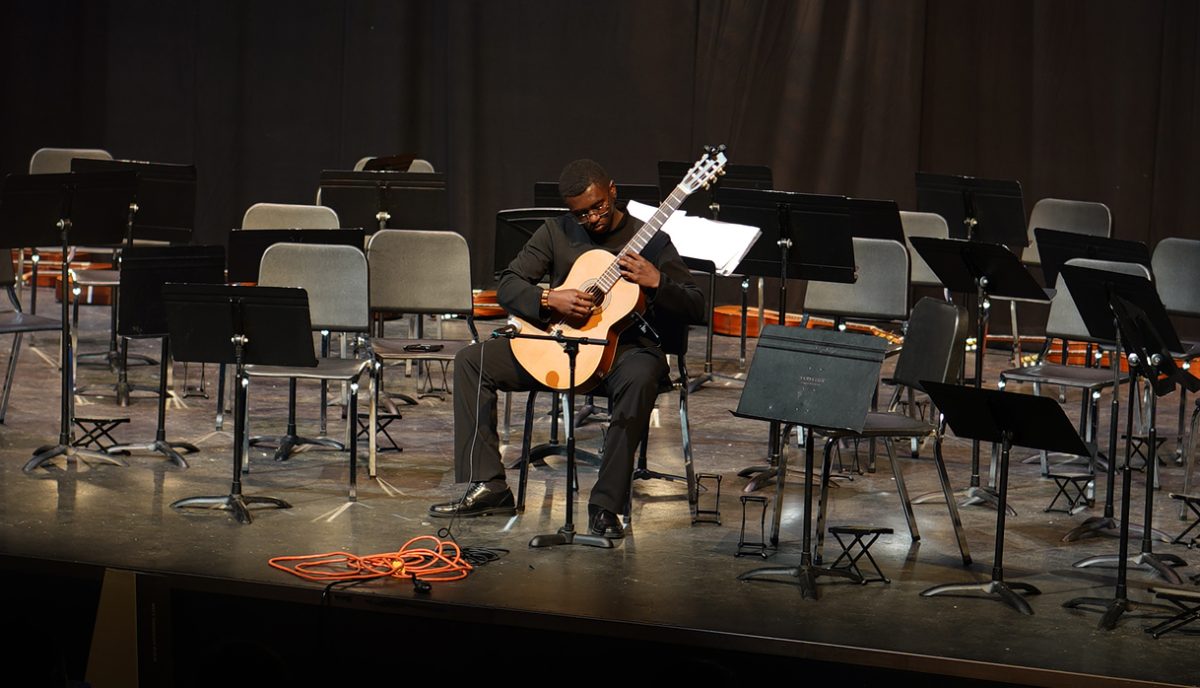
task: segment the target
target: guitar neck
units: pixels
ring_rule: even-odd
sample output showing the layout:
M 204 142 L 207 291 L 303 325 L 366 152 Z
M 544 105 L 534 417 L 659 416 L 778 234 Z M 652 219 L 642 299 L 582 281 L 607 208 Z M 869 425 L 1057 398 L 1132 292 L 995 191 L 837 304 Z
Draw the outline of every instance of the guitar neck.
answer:
M 627 253 L 640 253 L 670 217 L 680 206 L 689 194 L 682 186 L 676 186 L 666 200 L 662 203 L 654 214 L 622 249 L 597 282 L 598 286 L 606 293 L 621 277 L 618 260 Z

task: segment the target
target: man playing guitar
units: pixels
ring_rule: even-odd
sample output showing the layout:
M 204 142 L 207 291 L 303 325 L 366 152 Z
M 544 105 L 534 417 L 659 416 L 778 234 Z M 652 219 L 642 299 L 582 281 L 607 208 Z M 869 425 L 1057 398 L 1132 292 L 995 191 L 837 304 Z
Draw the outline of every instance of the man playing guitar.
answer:
M 645 299 L 648 328 L 628 327 L 618 337 L 615 360 L 602 381 L 611 402 L 611 420 L 598 477 L 589 499 L 589 529 L 592 534 L 615 538 L 624 535 L 619 516 L 628 498 L 635 452 L 655 402 L 659 383 L 668 371 L 663 346 L 686 341 L 688 324 L 704 322 L 706 300 L 665 233 L 659 232 L 641 253 L 627 252 L 619 261 L 621 278 L 639 286 Z M 578 256 L 597 247 L 617 254 L 644 224 L 626 213 L 616 198 L 616 186 L 604 169 L 592 160 L 577 160 L 567 165 L 560 176 L 559 191 L 570 213 L 544 223 L 502 274 L 498 288 L 498 301 L 509 313 L 534 323 L 587 321 L 594 308 L 594 296 L 579 289 L 561 288 Z M 510 339 L 495 339 L 466 347 L 455 358 L 455 481 L 472 483 L 461 500 L 431 506 L 430 515 L 441 517 L 466 517 L 515 513 L 515 501 L 505 479 L 497 431 L 497 392 L 544 388 L 514 357 Z M 552 287 L 546 290 L 536 285 L 547 276 Z

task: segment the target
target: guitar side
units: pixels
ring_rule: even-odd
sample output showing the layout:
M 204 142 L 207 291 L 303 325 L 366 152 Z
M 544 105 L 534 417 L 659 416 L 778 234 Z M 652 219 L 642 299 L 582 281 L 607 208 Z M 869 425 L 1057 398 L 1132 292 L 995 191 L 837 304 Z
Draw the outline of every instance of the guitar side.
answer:
M 586 390 L 599 382 L 610 368 L 616 353 L 617 339 L 627 325 L 627 318 L 632 312 L 644 310 L 644 298 L 640 287 L 625 280 L 618 280 L 586 323 L 576 327 L 565 324 L 554 325 L 547 331 L 516 317 L 521 324 L 521 332 L 550 335 L 560 330 L 564 336 L 604 339 L 609 342 L 604 346 L 580 346 L 576 361 L 576 389 Z M 518 338 L 511 341 L 512 350 L 520 365 L 543 385 L 554 390 L 565 391 L 569 388 L 569 359 L 559 342 Z M 559 287 L 584 291 L 598 279 L 613 261 L 613 254 L 601 249 L 594 249 L 583 254 L 576 259 L 564 283 Z

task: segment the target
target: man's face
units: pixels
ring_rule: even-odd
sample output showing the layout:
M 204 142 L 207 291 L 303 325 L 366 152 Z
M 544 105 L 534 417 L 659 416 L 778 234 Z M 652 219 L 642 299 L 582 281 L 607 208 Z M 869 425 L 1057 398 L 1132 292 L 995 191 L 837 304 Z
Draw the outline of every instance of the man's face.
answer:
M 588 186 L 582 194 L 564 199 L 571 213 L 587 231 L 596 234 L 604 234 L 612 230 L 615 211 L 614 203 L 616 198 L 615 183 L 611 182 L 604 186 L 594 183 Z

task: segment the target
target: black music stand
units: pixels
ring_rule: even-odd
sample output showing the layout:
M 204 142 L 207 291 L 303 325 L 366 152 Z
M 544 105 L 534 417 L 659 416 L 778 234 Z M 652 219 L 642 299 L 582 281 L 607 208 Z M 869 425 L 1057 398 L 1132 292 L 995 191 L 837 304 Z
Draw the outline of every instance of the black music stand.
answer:
M 69 282 L 66 256 L 71 244 L 119 244 L 124 234 L 137 185 L 136 174 L 129 172 L 108 172 L 31 175 L 10 175 L 5 178 L 0 198 L 0 243 L 9 248 L 55 244 L 61 244 L 64 258 L 61 270 L 61 279 L 65 290 Z M 124 466 L 125 461 L 100 453 L 73 447 L 74 391 L 75 362 L 69 313 L 69 300 L 65 292 L 61 307 L 61 377 L 60 433 L 57 445 L 40 446 L 22 469 L 28 473 L 59 456 Z
M 1110 425 L 1107 452 L 1099 454 L 1105 458 L 1104 465 L 1107 479 L 1103 515 L 1089 517 L 1065 535 L 1062 541 L 1073 541 L 1090 534 L 1104 534 L 1119 537 L 1120 525 L 1114 517 L 1115 512 L 1116 458 L 1117 451 L 1120 386 L 1120 333 L 1114 322 L 1114 316 L 1109 308 L 1105 293 L 1099 292 L 1087 297 L 1101 299 L 1095 303 L 1079 304 L 1080 298 L 1072 298 L 1087 325 L 1089 319 L 1098 318 L 1106 322 L 1095 324 L 1097 328 L 1113 335 L 1113 356 L 1113 391 L 1110 407 Z M 1034 233 L 1037 240 L 1046 285 L 1054 287 L 1057 283 L 1060 270 L 1072 259 L 1081 258 L 1140 264 L 1150 269 L 1150 255 L 1145 243 L 1039 228 L 1035 228 Z M 1068 353 L 1064 345 L 1062 361 L 1065 365 Z M 1131 531 L 1141 532 L 1140 527 L 1130 524 Z
M 156 433 L 154 441 L 138 444 L 119 444 L 105 449 L 110 454 L 135 450 L 151 451 L 161 453 L 181 468 L 188 468 L 188 463 L 179 452 L 194 453 L 199 450 L 195 445 L 184 442 L 171 442 L 166 439 L 165 416 L 168 394 L 167 384 L 170 356 L 170 341 L 162 293 L 163 285 L 169 282 L 220 284 L 224 282 L 225 251 L 220 246 L 206 247 L 178 246 L 174 247 L 129 247 L 123 252 L 120 278 L 125 297 L 119 301 L 117 324 L 119 333 L 123 338 L 142 337 L 160 337 L 161 341 Z
M 974 368 L 974 388 L 982 388 L 983 358 L 986 347 L 987 324 L 990 310 L 989 296 L 998 296 L 1010 299 L 1043 302 L 1048 301 L 1046 293 L 1016 256 L 1001 244 L 928 237 L 911 237 L 910 242 L 948 290 L 976 297 L 976 346 Z M 982 487 L 980 483 L 979 440 L 972 439 L 972 473 L 963 506 L 985 503 L 995 507 L 998 495 L 989 487 Z
M 165 241 L 174 244 L 189 244 L 194 225 L 196 194 L 196 169 L 193 165 L 145 162 L 141 161 L 76 158 L 71 161 L 71 171 L 77 172 L 130 171 L 137 174 L 138 185 L 122 245 L 127 248 L 134 245 L 135 240 Z M 119 285 L 112 288 L 112 299 L 109 348 L 107 352 L 77 353 L 77 359 L 81 361 L 89 357 L 103 357 L 108 365 L 114 365 L 118 374 L 117 397 L 121 405 L 127 405 L 132 388 L 128 381 L 127 369 L 131 358 L 141 364 L 152 365 L 156 362 L 149 356 L 128 353 L 127 343 L 118 350 L 117 313 L 119 306 Z M 114 252 L 119 267 L 120 254 L 117 248 Z M 79 303 L 77 299 L 75 306 L 77 315 Z
M 864 427 L 888 343 L 879 338 L 863 334 L 770 325 L 763 330 L 735 416 L 770 421 L 773 427 L 785 422 L 805 429 L 805 482 L 802 551 L 800 563 L 796 566 L 758 568 L 739 575 L 739 580 L 783 577 L 800 588 L 803 598 L 816 599 L 816 579 L 823 576 L 856 577 L 846 570 L 820 567 L 813 564 L 812 522 L 813 496 L 814 432 L 833 429 L 860 432 Z M 780 452 L 770 545 L 778 547 L 783 498 L 787 472 L 786 453 Z
M 1140 378 L 1150 389 L 1148 445 L 1154 448 L 1156 439 L 1156 399 L 1181 386 L 1193 392 L 1200 388 L 1200 381 L 1179 369 L 1171 353 L 1184 351 L 1152 282 L 1137 276 L 1095 270 L 1074 266 L 1064 266 L 1060 273 L 1080 305 L 1080 313 L 1092 336 L 1099 338 L 1120 338 L 1124 345 L 1131 373 L 1128 385 L 1127 436 L 1132 430 L 1132 409 Z M 1132 482 L 1131 447 L 1127 442 L 1122 479 L 1123 500 L 1120 522 L 1121 536 L 1118 554 L 1090 557 L 1074 564 L 1077 569 L 1104 563 L 1117 563 L 1118 574 L 1114 599 L 1082 597 L 1064 603 L 1065 607 L 1103 611 L 1100 628 L 1112 629 L 1122 614 L 1142 606 L 1159 607 L 1131 602 L 1127 595 L 1127 568 L 1130 563 L 1150 569 L 1177 586 L 1183 582 L 1173 567 L 1187 565 L 1176 555 L 1155 553 L 1152 549 L 1153 483 L 1155 457 L 1152 448 L 1148 460 L 1147 481 L 1141 551 L 1132 557 L 1128 555 L 1129 521 Z
M 711 188 L 698 190 L 686 199 L 680 207 L 686 214 L 717 220 L 732 221 L 720 216 L 721 208 L 716 196 L 719 189 L 746 189 L 766 191 L 774 188 L 772 171 L 770 167 L 759 165 L 730 165 L 725 166 L 725 172 Z M 688 172 L 692 163 L 684 161 L 659 161 L 657 167 L 659 192 L 664 197 L 670 193 L 678 183 Z
M 957 175 L 947 175 L 916 172 L 917 206 L 919 211 L 940 214 L 948 223 L 950 237 L 1023 248 L 1028 244 L 1021 184 L 1015 180 L 996 180 Z
M 739 274 L 761 277 L 778 277 L 780 323 L 787 325 L 787 283 L 790 278 L 849 283 L 856 281 L 852 236 L 849 231 L 849 204 L 845 197 L 774 191 L 722 188 L 714 196 L 724 221 L 758 227 L 763 233 L 735 270 Z M 738 476 L 752 478 L 744 490 L 752 493 L 776 476 L 781 443 L 779 424 L 771 424 L 769 443 L 769 466 L 748 466 Z
M 1070 259 L 1081 258 L 1118 262 L 1135 263 L 1146 267 L 1148 271 L 1152 271 L 1151 258 L 1147 245 L 1143 242 L 1082 234 L 1035 227 L 1034 232 L 1038 246 L 1045 283 L 1048 287 L 1054 287 L 1060 270 Z
M 317 360 L 313 353 L 307 293 L 303 289 L 268 287 L 245 287 L 221 285 L 168 284 L 163 287 L 163 298 L 170 334 L 178 360 L 236 365 L 233 452 L 233 479 L 229 495 L 184 498 L 173 503 L 172 508 L 202 508 L 231 510 L 240 523 L 251 523 L 250 505 L 260 504 L 275 508 L 290 508 L 290 504 L 278 498 L 243 495 L 241 481 L 246 432 L 246 400 L 248 381 L 244 367 L 249 364 L 316 367 Z M 357 465 L 351 463 L 352 484 Z
M 493 279 L 498 281 L 500 276 L 529 240 L 544 223 L 567 213 L 566 209 L 558 206 L 509 209 L 498 211 L 496 215 L 493 251 Z
M 686 199 L 680 207 L 688 215 L 721 221 L 720 206 L 715 199 L 716 191 L 722 188 L 768 190 L 774 189 L 771 167 L 756 165 L 727 165 L 723 174 L 708 188 L 699 189 Z M 685 264 L 692 272 L 705 272 L 709 275 L 708 284 L 708 305 L 709 311 L 706 330 L 706 348 L 703 374 L 692 381 L 688 392 L 696 391 L 713 378 L 713 363 L 712 352 L 714 335 L 712 310 L 716 308 L 715 299 L 716 270 L 711 261 L 690 258 L 683 256 Z M 665 196 L 670 193 L 679 180 L 686 175 L 691 163 L 680 161 L 658 161 L 658 182 L 660 193 Z M 750 285 L 745 275 L 736 275 L 742 278 L 742 324 L 740 340 L 740 362 L 744 366 L 746 347 L 747 291 Z
M 617 199 L 622 202 L 631 200 L 657 207 L 666 196 L 673 190 L 679 179 L 683 178 L 692 165 L 690 163 L 682 168 L 679 176 L 674 179 L 669 187 L 664 191 L 653 185 L 641 184 L 617 184 Z M 533 194 L 535 208 L 560 208 L 562 213 L 567 212 L 556 182 L 535 182 Z
M 923 591 L 920 595 L 928 597 L 944 593 L 977 591 L 993 596 L 1022 613 L 1032 615 L 1034 610 L 1018 592 L 1041 594 L 1037 588 L 1027 583 L 1007 583 L 1003 576 L 1003 560 L 1010 450 L 1013 445 L 1090 457 L 1092 451 L 1083 441 L 1061 407 L 1055 400 L 1045 397 L 922 381 L 923 387 L 957 436 L 1001 444 L 995 550 L 991 580 L 984 583 L 962 583 L 938 585 Z
M 445 174 L 378 171 L 350 171 L 326 170 L 321 173 L 320 186 L 321 202 L 336 212 L 342 226 L 370 228 L 369 232 L 387 228 L 432 230 L 444 230 L 450 228 Z
M 906 241 L 897 203 L 893 200 L 884 200 L 849 198 L 850 214 L 849 227 L 852 237 L 891 240 L 896 241 L 903 245 Z

